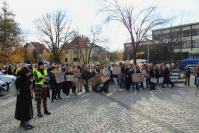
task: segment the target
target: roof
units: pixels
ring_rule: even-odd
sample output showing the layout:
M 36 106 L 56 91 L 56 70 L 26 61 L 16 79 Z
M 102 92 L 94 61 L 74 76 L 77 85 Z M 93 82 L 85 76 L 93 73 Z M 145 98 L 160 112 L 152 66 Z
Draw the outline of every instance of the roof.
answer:
M 88 37 L 83 36 L 79 36 L 75 38 L 68 44 L 65 44 L 63 47 L 67 49 L 75 49 L 82 48 L 80 49 L 89 48 L 91 46 L 90 43 L 90 41 Z M 105 51 L 109 53 L 109 51 L 102 47 L 98 45 L 94 44 L 92 44 L 93 48 L 97 48 L 101 50 Z
M 89 46 L 90 41 L 89 41 L 88 37 L 80 36 L 79 36 L 75 38 L 68 44 L 65 44 L 64 47 L 68 49 L 75 49 L 80 47 L 81 48 L 88 48 Z
M 199 22 L 197 22 L 193 23 L 185 24 L 173 26 L 162 28 L 152 30 L 152 32 L 164 30 L 172 28 L 184 27 L 188 26 L 195 25 L 199 24 Z
M 35 48 L 33 49 L 44 49 L 48 51 L 48 50 L 45 45 L 38 42 L 32 42 L 28 43 L 28 46 L 32 45 L 31 46 Z

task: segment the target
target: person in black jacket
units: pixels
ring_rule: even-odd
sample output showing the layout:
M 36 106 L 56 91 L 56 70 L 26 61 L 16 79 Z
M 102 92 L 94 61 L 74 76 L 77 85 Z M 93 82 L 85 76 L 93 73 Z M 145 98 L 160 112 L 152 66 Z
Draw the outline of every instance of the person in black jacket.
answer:
M 170 84 L 173 89 L 174 85 L 171 81 L 170 76 L 170 71 L 168 67 L 167 66 L 163 72 L 164 78 L 162 85 L 162 88 L 164 88 L 164 84 L 168 84 L 166 85 Z
M 47 70 L 49 77 L 49 82 L 50 88 L 52 91 L 51 101 L 53 102 L 54 99 L 57 100 L 57 96 L 56 98 L 57 92 L 57 88 L 56 83 L 57 85 L 55 75 L 52 71 L 55 69 L 55 66 L 51 65 L 53 66 L 50 66 Z
M 188 86 L 190 85 L 190 81 L 191 71 L 189 67 L 185 70 L 185 85 L 189 85 Z
M 28 130 L 32 129 L 33 127 L 29 122 L 33 117 L 33 110 L 32 103 L 31 90 L 30 85 L 31 87 L 31 82 L 30 78 L 31 74 L 30 70 L 26 67 L 22 67 L 22 69 L 18 72 L 18 76 L 15 82 L 16 83 L 16 87 L 18 92 L 17 97 L 16 108 L 15 113 L 15 117 L 16 119 L 21 121 L 20 126 L 21 127 Z
M 149 72 L 150 76 L 150 90 L 155 90 L 155 87 L 157 83 L 158 77 L 158 71 L 156 67 L 157 66 L 153 64 Z
M 132 84 L 132 75 L 134 72 L 131 64 L 129 64 L 124 68 L 123 73 L 124 71 L 124 80 L 125 88 L 128 92 L 129 91 Z
M 87 68 L 85 65 L 83 69 L 82 77 L 84 81 L 85 92 L 89 92 L 89 87 L 88 82 L 90 78 L 90 74 L 91 76 L 88 65 Z

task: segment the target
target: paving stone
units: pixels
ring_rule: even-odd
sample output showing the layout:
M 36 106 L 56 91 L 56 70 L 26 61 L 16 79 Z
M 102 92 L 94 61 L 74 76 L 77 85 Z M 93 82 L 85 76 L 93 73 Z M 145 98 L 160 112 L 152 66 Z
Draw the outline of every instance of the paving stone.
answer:
M 53 132 L 61 133 L 65 132 L 84 133 L 124 133 L 158 133 L 162 132 L 166 133 L 187 132 L 195 132 L 199 131 L 199 96 L 195 96 L 196 89 L 193 87 L 185 87 L 181 85 L 172 89 L 168 88 L 159 88 L 155 91 L 143 90 L 140 92 L 130 92 L 121 91 L 123 92 L 111 91 L 109 95 L 90 92 L 85 94 L 81 93 L 79 96 L 66 99 L 62 94 L 63 100 L 58 100 L 52 103 L 48 101 L 49 110 L 53 113 L 49 116 L 44 115 L 43 119 L 36 116 L 36 105 L 34 100 L 34 117 L 31 122 L 36 127 L 32 130 L 27 132 L 44 133 L 55 133 Z M 0 99 L 0 132 L 6 133 L 7 132 L 26 132 L 19 128 L 19 121 L 15 120 L 14 116 L 16 101 L 16 97 L 8 96 Z

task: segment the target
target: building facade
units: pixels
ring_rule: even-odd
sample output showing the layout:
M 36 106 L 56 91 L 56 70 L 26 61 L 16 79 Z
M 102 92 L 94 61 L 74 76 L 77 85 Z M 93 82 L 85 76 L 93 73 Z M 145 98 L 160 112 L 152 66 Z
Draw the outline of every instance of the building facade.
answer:
M 140 45 L 139 45 L 137 50 L 136 57 L 140 59 L 147 59 L 148 52 L 149 48 L 150 45 L 154 43 L 153 42 L 152 40 L 148 40 L 148 39 L 140 43 Z M 129 60 L 133 59 L 133 48 L 131 44 L 132 43 L 124 43 L 124 58 L 125 60 Z
M 80 64 L 97 63 L 102 63 L 109 62 L 109 52 L 104 48 L 100 46 L 93 44 L 91 45 L 88 38 L 83 36 L 78 36 L 80 37 L 77 37 L 68 44 L 65 44 L 63 50 L 63 54 L 62 63 L 66 63 L 71 64 L 71 63 L 76 64 Z
M 29 42 L 31 43 L 26 43 L 25 48 L 31 52 L 32 54 L 36 54 L 36 55 L 39 61 L 40 60 L 45 61 L 46 59 L 45 58 L 45 54 L 48 53 L 49 53 L 49 51 L 44 44 L 42 44 L 38 42 Z
M 180 53 L 186 56 L 184 57 L 187 58 L 199 58 L 199 23 L 189 23 L 191 24 L 180 25 L 166 28 L 158 29 L 152 31 L 152 37 L 155 43 L 163 44 L 167 43 L 168 44 L 172 44 L 174 49 L 175 54 L 176 53 Z

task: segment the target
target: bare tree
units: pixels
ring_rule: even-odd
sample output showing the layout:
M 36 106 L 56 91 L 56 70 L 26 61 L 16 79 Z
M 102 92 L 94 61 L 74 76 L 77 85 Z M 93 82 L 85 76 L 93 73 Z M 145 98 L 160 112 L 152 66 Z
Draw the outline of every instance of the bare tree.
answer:
M 75 33 L 75 34 L 74 38 L 78 38 L 79 39 L 78 41 L 79 45 L 78 43 L 77 47 L 79 49 L 82 60 L 83 58 L 83 63 L 85 64 L 89 64 L 91 60 L 92 53 L 94 48 L 103 43 L 104 45 L 107 41 L 107 39 L 102 37 L 101 34 L 102 28 L 98 26 L 93 26 L 92 28 L 91 26 L 90 33 L 88 36 L 89 37 L 82 35 L 81 36 L 77 30 Z M 80 45 L 80 39 L 87 40 L 86 43 L 87 43 L 85 49 L 85 54 L 83 54 L 83 50 Z
M 162 35 L 160 36 L 164 36 L 164 40 L 165 40 L 167 41 L 162 43 L 167 43 L 168 47 L 169 50 L 167 54 L 169 55 L 168 58 L 169 62 L 171 63 L 173 59 L 179 59 L 183 57 L 181 57 L 183 45 L 181 44 L 183 44 L 182 40 L 183 34 L 182 27 L 183 21 L 182 23 L 182 18 L 179 18 L 179 14 L 178 17 L 174 16 L 169 19 L 169 24 L 168 22 L 169 29 L 168 27 L 169 31 L 166 33 L 161 33 Z M 174 49 L 178 49 L 179 50 L 178 53 L 180 54 L 176 54 L 174 50 Z M 181 23 L 179 25 L 174 27 L 175 23 L 176 25 L 177 23 Z
M 118 2 L 118 0 L 113 0 L 111 1 L 105 0 L 108 6 L 106 7 L 105 7 L 104 11 L 108 13 L 107 21 L 117 21 L 121 23 L 127 29 L 130 36 L 131 44 L 133 48 L 133 54 L 134 64 L 136 64 L 136 54 L 138 47 L 142 41 L 146 38 L 148 31 L 149 31 L 153 28 L 165 22 L 164 20 L 158 17 L 157 16 L 155 13 L 155 7 L 150 7 L 145 9 L 139 10 L 141 11 L 137 10 L 136 9 L 134 6 L 125 7 L 121 6 Z
M 57 62 L 61 62 L 61 57 L 63 48 L 63 44 L 65 44 L 69 41 L 71 36 L 73 32 L 71 30 L 71 21 L 67 19 L 65 14 L 62 10 L 58 11 L 54 14 L 47 14 L 40 19 L 38 24 L 37 25 L 37 29 L 44 35 L 44 39 L 43 37 L 42 41 L 47 44 L 50 51 L 53 57 L 53 61 Z
M 102 31 L 102 28 L 97 26 L 93 27 L 91 27 L 89 41 L 90 39 L 90 44 L 88 56 L 87 61 L 88 65 L 90 63 L 92 51 L 95 46 L 98 45 L 103 44 L 101 43 L 105 44 L 107 41 L 107 39 L 102 37 L 101 35 Z
M 73 39 L 77 39 L 77 40 L 76 44 L 77 42 L 76 47 L 79 51 L 79 55 L 80 53 L 79 60 L 78 58 L 79 62 L 80 62 L 82 58 L 83 63 L 86 64 L 86 55 L 84 55 L 83 50 L 80 43 L 81 39 L 86 40 L 87 40 L 88 44 L 89 43 L 89 39 L 85 36 L 81 35 L 80 34 L 78 30 L 76 30 L 73 35 Z M 87 48 L 89 46 L 86 46 L 86 50 Z

